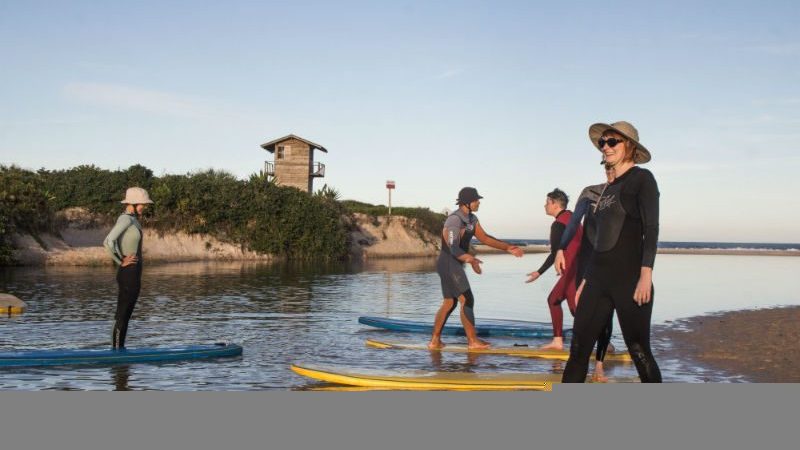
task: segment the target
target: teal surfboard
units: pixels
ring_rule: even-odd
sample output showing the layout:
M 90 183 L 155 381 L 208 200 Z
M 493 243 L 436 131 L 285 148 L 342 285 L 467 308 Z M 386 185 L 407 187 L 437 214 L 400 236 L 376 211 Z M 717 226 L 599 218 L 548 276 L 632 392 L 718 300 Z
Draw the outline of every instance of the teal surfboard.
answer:
M 476 331 L 479 336 L 500 336 L 546 338 L 553 337 L 552 324 L 544 322 L 534 322 L 500 319 L 476 319 Z M 429 321 L 412 320 L 382 317 L 363 316 L 358 319 L 359 323 L 370 326 L 400 332 L 432 333 L 433 323 Z M 450 319 L 443 329 L 442 335 L 457 335 L 464 336 L 465 332 L 457 317 Z M 564 328 L 565 335 L 572 330 Z
M 242 354 L 243 348 L 236 344 L 221 344 L 195 345 L 180 347 L 129 348 L 119 350 L 107 349 L 64 349 L 0 352 L 0 367 L 48 366 L 82 364 L 101 364 L 105 365 L 202 359 L 237 356 Z

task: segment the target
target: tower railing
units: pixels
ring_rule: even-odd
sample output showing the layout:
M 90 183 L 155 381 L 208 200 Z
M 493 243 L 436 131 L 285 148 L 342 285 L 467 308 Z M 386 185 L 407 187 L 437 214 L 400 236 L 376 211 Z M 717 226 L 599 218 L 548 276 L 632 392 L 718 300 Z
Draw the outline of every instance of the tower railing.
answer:
M 324 177 L 325 175 L 325 166 L 323 163 L 317 162 L 312 165 L 311 170 L 310 176 L 313 177 Z

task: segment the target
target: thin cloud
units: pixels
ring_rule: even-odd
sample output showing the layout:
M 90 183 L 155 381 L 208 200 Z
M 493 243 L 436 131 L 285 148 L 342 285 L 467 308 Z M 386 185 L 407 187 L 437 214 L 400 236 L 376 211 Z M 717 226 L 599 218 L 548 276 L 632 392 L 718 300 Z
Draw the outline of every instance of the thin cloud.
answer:
M 201 102 L 168 92 L 151 90 L 128 85 L 101 83 L 78 83 L 68 83 L 63 90 L 65 96 L 76 101 L 122 109 L 182 117 L 205 117 L 210 116 L 213 110 Z
M 729 164 L 723 164 L 715 162 L 713 163 L 704 163 L 694 162 L 690 163 L 670 162 L 665 162 L 663 163 L 658 163 L 657 168 L 657 172 L 666 174 L 676 172 L 680 173 L 691 172 L 715 172 L 732 168 L 733 166 Z
M 529 81 L 524 83 L 527 88 L 536 89 L 553 89 L 562 88 L 566 86 L 566 84 L 562 82 L 552 81 Z
M 75 62 L 75 66 L 86 69 L 91 69 L 97 71 L 101 71 L 125 73 L 130 74 L 136 72 L 142 72 L 143 70 L 133 66 L 124 65 L 120 64 L 112 64 L 100 62 L 88 61 Z
M 715 173 L 728 172 L 739 169 L 751 169 L 769 167 L 773 167 L 777 165 L 789 166 L 800 163 L 800 157 L 792 156 L 781 156 L 771 157 L 762 155 L 756 158 L 731 162 L 718 161 L 710 162 L 668 162 L 658 163 L 657 168 L 657 173 L 665 173 L 708 172 Z
M 792 42 L 787 43 L 778 43 L 744 47 L 747 50 L 774 55 L 785 56 L 800 55 L 800 43 Z
M 800 105 L 800 98 L 793 98 L 789 98 L 775 99 L 759 99 L 753 100 L 753 106 L 787 106 Z
M 434 76 L 434 79 L 439 80 L 452 78 L 457 76 L 463 73 L 463 69 L 451 69 Z
M 96 120 L 97 117 L 85 115 L 81 116 L 73 115 L 72 116 L 63 118 L 41 118 L 6 121 L 0 123 L 0 128 L 7 128 L 22 127 L 37 126 L 35 127 L 49 126 L 72 125 L 90 123 Z
M 685 32 L 675 34 L 675 38 L 679 40 L 685 40 L 706 43 L 710 42 L 719 43 L 728 43 L 733 41 L 732 36 L 727 34 L 718 34 L 703 32 Z

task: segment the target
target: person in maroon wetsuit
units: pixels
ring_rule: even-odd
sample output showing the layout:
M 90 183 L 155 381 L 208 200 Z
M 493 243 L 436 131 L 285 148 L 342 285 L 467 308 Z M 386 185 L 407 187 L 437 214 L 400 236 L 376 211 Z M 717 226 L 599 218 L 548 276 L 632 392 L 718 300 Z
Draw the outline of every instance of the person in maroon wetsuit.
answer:
M 565 250 L 566 265 L 563 273 L 548 296 L 548 301 L 553 327 L 553 338 L 550 343 L 541 347 L 543 349 L 552 349 L 563 350 L 563 314 L 561 303 L 566 300 L 570 313 L 574 316 L 576 305 L 576 278 L 578 270 L 577 257 L 583 232 L 582 226 L 578 225 L 575 234 L 575 238 L 570 241 Z M 544 207 L 546 214 L 556 218 L 551 226 L 550 239 L 551 252 L 538 270 L 528 274 L 527 283 L 535 282 L 553 263 L 556 253 L 559 249 L 563 233 L 572 216 L 572 212 L 566 209 L 569 199 L 565 192 L 557 188 L 547 195 Z

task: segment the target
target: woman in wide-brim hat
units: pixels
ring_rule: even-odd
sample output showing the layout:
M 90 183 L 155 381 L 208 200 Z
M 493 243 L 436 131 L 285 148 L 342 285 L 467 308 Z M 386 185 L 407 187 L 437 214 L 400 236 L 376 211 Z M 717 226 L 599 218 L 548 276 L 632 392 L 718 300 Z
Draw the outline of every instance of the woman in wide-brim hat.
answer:
M 650 326 L 654 295 L 652 273 L 656 253 L 659 224 L 659 193 L 656 181 L 651 172 L 636 165 L 651 161 L 651 153 L 640 143 L 637 129 L 628 122 L 616 122 L 611 124 L 597 123 L 590 126 L 589 135 L 591 142 L 603 155 L 603 161 L 614 170 L 615 179 L 607 185 L 596 204 L 594 213 L 596 226 L 594 250 L 578 293 L 579 300 L 573 327 L 573 335 L 569 358 L 562 378 L 563 382 L 584 382 L 588 370 L 589 358 L 598 335 L 606 325 L 612 313 L 616 311 L 624 339 L 642 382 L 661 382 L 661 374 L 650 347 Z
M 112 347 L 116 349 L 124 348 L 128 325 L 140 292 L 143 262 L 142 255 L 143 234 L 141 225 L 137 217 L 141 217 L 149 204 L 153 203 L 145 189 L 138 187 L 127 188 L 125 199 L 121 201 L 125 206 L 125 210 L 119 217 L 115 225 L 104 240 L 104 246 L 118 267 L 116 278 L 119 289 L 117 305 L 114 323 L 112 329 Z

